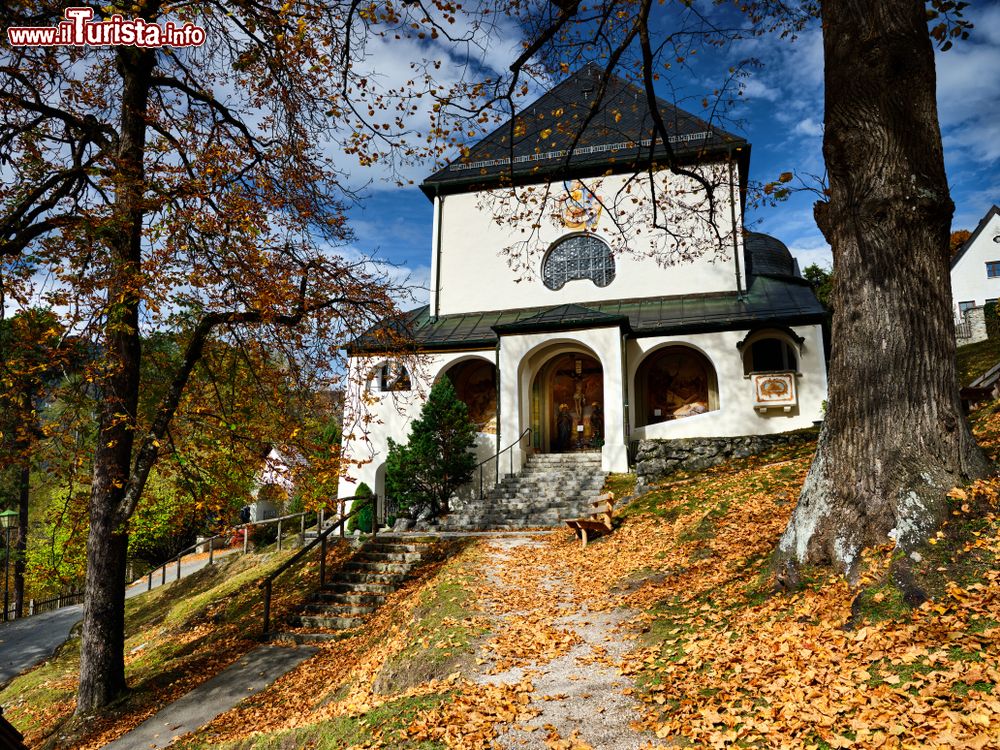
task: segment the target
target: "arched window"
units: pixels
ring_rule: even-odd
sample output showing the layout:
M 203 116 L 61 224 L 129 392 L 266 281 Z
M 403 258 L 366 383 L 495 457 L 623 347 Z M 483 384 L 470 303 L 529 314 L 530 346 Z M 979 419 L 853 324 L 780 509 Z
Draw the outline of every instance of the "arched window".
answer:
M 609 245 L 595 235 L 589 234 L 574 234 L 560 240 L 553 245 L 544 259 L 542 267 L 542 276 L 544 285 L 551 290 L 561 289 L 568 281 L 579 279 L 589 279 L 599 287 L 607 287 L 615 279 L 615 265 L 612 251 Z
M 377 392 L 387 392 L 408 391 L 412 389 L 411 378 L 405 366 L 397 362 L 385 362 L 375 368 L 369 379 L 369 390 Z
M 780 331 L 774 330 L 767 330 L 758 332 L 747 337 L 741 344 L 744 370 L 744 374 L 748 376 L 752 373 L 783 372 L 796 372 L 798 368 L 797 348 L 789 336 Z

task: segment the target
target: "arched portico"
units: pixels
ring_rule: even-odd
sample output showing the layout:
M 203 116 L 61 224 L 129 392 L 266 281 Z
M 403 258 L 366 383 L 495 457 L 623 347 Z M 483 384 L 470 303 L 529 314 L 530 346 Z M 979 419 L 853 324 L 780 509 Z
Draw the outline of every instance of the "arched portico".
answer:
M 451 363 L 440 372 L 435 380 L 445 377 L 450 379 L 458 397 L 468 408 L 470 420 L 476 425 L 479 432 L 492 435 L 496 435 L 498 426 L 497 411 L 497 393 L 498 381 L 497 370 L 494 362 L 478 356 L 472 356 Z
M 590 353 L 582 350 L 552 353 L 537 370 L 532 380 L 530 396 L 531 421 L 534 449 L 544 453 L 558 453 L 599 450 L 604 444 L 604 385 L 603 368 L 599 360 Z
M 516 472 L 529 451 L 549 452 L 589 450 L 600 451 L 604 471 L 627 471 L 622 380 L 622 334 L 617 324 L 586 329 L 560 332 L 501 335 L 500 358 L 501 445 L 506 448 L 530 427 L 531 443 L 524 442 L 513 451 Z
M 634 388 L 635 400 L 634 411 L 635 423 L 637 427 L 680 419 L 717 410 L 719 406 L 718 378 L 713 364 L 705 354 L 695 348 L 682 343 L 671 343 L 654 350 L 645 355 L 636 369 Z

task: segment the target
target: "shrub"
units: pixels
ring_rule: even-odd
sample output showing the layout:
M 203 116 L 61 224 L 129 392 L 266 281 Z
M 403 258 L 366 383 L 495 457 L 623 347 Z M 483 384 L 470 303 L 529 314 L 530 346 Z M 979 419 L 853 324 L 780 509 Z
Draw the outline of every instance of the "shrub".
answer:
M 449 378 L 443 377 L 433 386 L 419 417 L 412 424 L 409 441 L 403 446 L 390 439 L 386 467 L 386 493 L 398 501 L 401 509 L 412 509 L 417 513 L 428 508 L 433 516 L 448 511 L 448 500 L 455 491 L 470 480 L 476 464 L 475 457 L 471 450 L 475 445 L 476 426 L 469 419 L 467 406 L 459 399 Z
M 264 547 L 275 543 L 277 539 L 277 523 L 253 526 L 250 535 L 250 542 L 256 550 Z
M 988 337 L 994 339 L 1000 336 L 1000 316 L 998 316 L 997 306 L 997 302 L 993 302 L 985 304 L 984 311 L 985 323 Z
M 370 499 L 366 500 L 355 500 L 354 508 L 359 507 L 358 503 L 362 503 L 360 512 L 350 517 L 347 524 L 347 531 L 352 534 L 357 528 L 366 533 L 371 533 L 373 525 L 374 515 L 373 502 Z M 370 487 L 363 482 L 358 485 L 355 493 L 355 497 L 360 498 L 372 498 L 373 493 Z

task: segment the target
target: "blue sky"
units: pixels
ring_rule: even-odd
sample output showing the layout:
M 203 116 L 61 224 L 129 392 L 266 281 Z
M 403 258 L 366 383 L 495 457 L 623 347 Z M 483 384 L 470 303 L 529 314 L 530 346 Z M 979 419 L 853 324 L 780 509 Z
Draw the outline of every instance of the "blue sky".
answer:
M 733 114 L 740 126 L 727 125 L 727 129 L 744 136 L 753 144 L 750 178 L 765 182 L 788 170 L 821 174 L 823 102 L 821 38 L 817 24 L 790 41 L 769 37 L 741 42 L 737 47 L 703 54 L 697 66 L 689 71 L 680 92 L 694 98 L 680 105 L 699 115 L 701 95 L 723 79 L 729 66 L 751 57 L 762 65 L 746 80 L 744 94 Z M 968 40 L 956 44 L 950 51 L 937 53 L 938 98 L 948 176 L 956 209 L 953 228 L 973 229 L 992 204 L 1000 201 L 1000 67 L 1000 0 L 974 3 L 965 13 L 975 25 Z M 376 252 L 383 259 L 399 265 L 401 273 L 408 273 L 416 286 L 427 287 L 431 249 L 431 205 L 416 186 L 401 188 L 375 181 L 350 215 L 356 235 L 355 247 L 363 253 Z M 813 194 L 802 192 L 778 206 L 748 210 L 746 218 L 750 227 L 782 238 L 803 266 L 813 263 L 830 266 L 830 251 L 812 217 Z M 431 173 L 433 164 L 411 172 L 416 177 Z M 426 300 L 426 292 L 417 292 L 418 300 Z

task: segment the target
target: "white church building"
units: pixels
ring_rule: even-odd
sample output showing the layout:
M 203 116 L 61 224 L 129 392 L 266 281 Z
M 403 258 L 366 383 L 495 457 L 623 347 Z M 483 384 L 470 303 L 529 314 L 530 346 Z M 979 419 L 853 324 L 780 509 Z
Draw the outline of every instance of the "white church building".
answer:
M 742 230 L 751 144 L 663 101 L 658 107 L 669 133 L 670 154 L 660 140 L 652 147 L 653 121 L 643 94 L 615 78 L 599 112 L 590 112 L 597 81 L 595 69 L 585 68 L 548 92 L 420 186 L 433 205 L 430 303 L 357 340 L 349 351 L 349 388 L 345 398 L 344 455 L 355 462 L 340 485 L 341 497 L 350 497 L 361 480 L 382 496 L 388 438 L 402 443 L 433 382 L 448 376 L 479 427 L 479 453 L 483 460 L 504 449 L 499 473 L 518 472 L 532 454 L 587 452 L 599 455 L 602 471 L 625 472 L 639 440 L 737 436 L 783 432 L 811 426 L 821 418 L 827 383 L 821 327 L 826 314 L 785 245 L 774 237 Z

